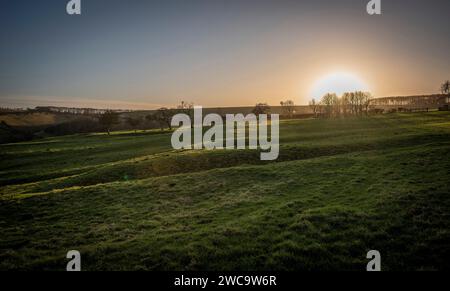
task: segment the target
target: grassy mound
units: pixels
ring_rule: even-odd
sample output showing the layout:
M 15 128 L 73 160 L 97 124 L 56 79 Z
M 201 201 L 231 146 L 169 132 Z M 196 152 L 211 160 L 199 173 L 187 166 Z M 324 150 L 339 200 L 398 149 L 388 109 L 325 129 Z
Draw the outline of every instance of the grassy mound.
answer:
M 367 250 L 374 249 L 381 251 L 383 270 L 417 269 L 422 270 L 449 269 L 450 211 L 449 185 L 450 161 L 447 157 L 450 147 L 450 114 L 444 112 L 386 115 L 369 118 L 337 120 L 297 120 L 282 122 L 280 129 L 281 147 L 279 161 L 261 162 L 257 151 L 173 151 L 170 146 L 170 134 L 118 132 L 109 137 L 101 134 L 79 135 L 45 139 L 37 142 L 0 145 L 0 171 L 0 269 L 38 269 L 65 270 L 65 253 L 74 248 L 81 252 L 83 269 L 154 270 L 365 270 Z

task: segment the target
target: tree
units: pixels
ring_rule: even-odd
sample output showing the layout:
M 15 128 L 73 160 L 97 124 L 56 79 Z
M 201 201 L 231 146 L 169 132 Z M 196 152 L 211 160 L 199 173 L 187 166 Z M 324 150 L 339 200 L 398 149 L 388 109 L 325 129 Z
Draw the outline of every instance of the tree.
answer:
M 350 93 L 346 93 L 348 98 L 348 105 L 350 110 L 350 114 L 355 115 L 356 115 L 358 110 L 357 101 L 357 97 L 355 93 L 356 92 L 348 92 Z
M 190 102 L 181 101 L 181 102 L 177 107 L 178 110 L 185 111 L 189 111 L 193 109 L 194 105 L 192 102 L 188 103 Z
M 343 115 L 346 116 L 352 111 L 351 108 L 351 104 L 350 100 L 351 98 L 351 94 L 347 92 L 343 94 L 341 98 L 341 106 Z
M 320 104 L 318 104 L 314 98 L 310 101 L 309 102 L 309 106 L 313 112 L 315 117 L 317 117 L 317 112 L 318 114 Z
M 321 103 L 325 106 L 325 110 L 327 117 L 331 117 L 333 112 L 333 106 L 337 98 L 336 94 L 332 93 L 326 93 L 322 98 Z
M 370 92 L 363 92 L 362 103 L 365 114 L 367 115 L 369 111 L 370 101 L 371 103 L 372 96 Z
M 259 103 L 257 104 L 256 104 L 252 112 L 254 114 L 257 116 L 261 115 L 262 114 L 268 114 L 270 111 L 270 106 L 266 103 Z
M 101 114 L 99 118 L 99 122 L 106 130 L 108 135 L 110 135 L 111 127 L 114 125 L 119 123 L 119 114 L 111 110 L 108 110 Z
M 285 114 L 290 117 L 292 117 L 295 111 L 295 106 L 293 101 L 291 100 L 284 101 L 286 102 L 281 101 L 280 104 L 282 107 L 284 115 Z
M 364 103 L 366 98 L 366 94 L 364 92 L 360 91 L 356 91 L 355 94 L 357 102 L 357 109 L 358 115 L 362 115 L 364 106 Z
M 448 80 L 444 82 L 441 86 L 441 93 L 443 94 L 450 95 L 450 81 Z
M 134 128 L 135 134 L 136 132 L 136 127 L 140 124 L 142 120 L 140 118 L 136 118 L 128 117 L 126 120 L 126 122 L 130 125 L 133 130 Z
M 332 110 L 332 115 L 336 117 L 340 116 L 341 112 L 341 101 L 339 97 L 335 94 L 332 94 L 331 102 Z
M 154 121 L 158 123 L 160 126 L 161 130 L 165 130 L 164 129 L 165 124 L 171 130 L 172 130 L 171 121 L 172 117 L 174 114 L 173 110 L 164 107 L 157 110 L 152 114 L 146 116 L 146 119 L 150 121 Z
M 192 102 L 188 103 L 190 102 L 181 101 L 181 102 L 177 107 L 177 113 L 182 113 L 188 115 L 192 121 L 194 118 L 194 105 Z M 193 121 L 191 124 L 192 128 L 194 125 Z

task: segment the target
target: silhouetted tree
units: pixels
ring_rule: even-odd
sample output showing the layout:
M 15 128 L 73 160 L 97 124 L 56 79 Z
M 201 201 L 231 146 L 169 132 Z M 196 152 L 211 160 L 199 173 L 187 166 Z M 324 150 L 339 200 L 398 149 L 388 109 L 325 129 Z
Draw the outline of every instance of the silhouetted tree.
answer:
M 352 112 L 351 105 L 351 94 L 347 92 L 343 94 L 341 98 L 341 106 L 343 115 L 346 116 Z
M 372 96 L 369 92 L 355 91 L 357 92 L 345 92 L 340 99 L 336 94 L 332 93 L 328 93 L 322 97 L 320 109 L 324 109 L 326 117 L 335 117 L 351 115 L 362 115 L 363 113 L 367 114 L 369 111 L 370 104 Z M 315 106 L 315 102 L 310 102 L 310 107 Z
M 372 96 L 370 92 L 363 92 L 362 103 L 364 111 L 366 115 L 369 113 L 370 101 L 371 103 Z
M 356 115 L 358 110 L 357 100 L 357 96 L 356 96 L 355 92 L 349 92 L 348 95 L 348 100 L 350 109 L 350 113 L 353 115 Z
M 290 117 L 292 117 L 295 111 L 295 106 L 293 101 L 291 100 L 284 101 L 286 102 L 281 101 L 280 104 L 282 106 L 283 112 L 286 115 Z
M 181 102 L 177 107 L 177 113 L 182 113 L 188 115 L 190 118 L 192 122 L 194 118 L 194 105 L 192 102 L 188 102 L 182 101 Z M 191 124 L 192 128 L 194 125 L 193 121 Z
M 333 113 L 333 104 L 334 104 L 337 97 L 336 94 L 332 93 L 326 93 L 322 98 L 321 103 L 325 108 L 325 112 L 327 116 L 327 117 L 331 117 Z
M 109 110 L 108 110 L 99 116 L 99 122 L 107 131 L 108 135 L 110 135 L 110 131 L 112 126 L 119 123 L 119 114 L 113 111 Z
M 443 94 L 450 95 L 450 81 L 448 80 L 444 82 L 441 86 L 441 93 Z
M 266 114 L 270 113 L 270 106 L 266 103 L 257 103 L 252 111 L 252 113 L 256 115 L 257 117 L 261 114 Z
M 332 96 L 331 100 L 332 112 L 332 116 L 336 117 L 340 116 L 341 112 L 341 101 L 339 97 L 335 94 L 331 94 Z
M 319 111 L 320 104 L 316 102 L 317 101 L 313 98 L 310 102 L 309 100 L 309 106 L 313 112 L 314 116 L 317 117 L 317 114 Z
M 181 102 L 177 107 L 178 110 L 184 113 L 185 113 L 192 110 L 194 106 L 195 105 L 191 102 L 189 102 L 181 101 Z
M 363 111 L 364 93 L 361 91 L 356 91 L 355 93 L 355 97 L 356 101 L 357 111 L 356 109 L 358 115 L 361 115 Z

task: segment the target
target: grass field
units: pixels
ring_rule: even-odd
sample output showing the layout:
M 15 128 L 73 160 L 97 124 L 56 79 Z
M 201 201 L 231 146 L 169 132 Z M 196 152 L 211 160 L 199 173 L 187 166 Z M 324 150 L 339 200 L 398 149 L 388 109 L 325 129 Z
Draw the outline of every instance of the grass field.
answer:
M 450 269 L 450 114 L 446 112 L 383 115 L 367 118 L 355 118 L 332 120 L 301 120 L 283 121 L 280 126 L 280 158 L 275 162 L 260 162 L 258 151 L 175 151 L 171 149 L 169 132 L 116 132 L 110 136 L 103 134 L 76 135 L 44 139 L 26 143 L 0 145 L 0 269 L 65 270 L 67 250 L 75 249 L 82 253 L 82 270 L 364 270 L 368 261 L 365 257 L 368 250 L 375 249 L 381 252 L 383 270 L 431 270 Z

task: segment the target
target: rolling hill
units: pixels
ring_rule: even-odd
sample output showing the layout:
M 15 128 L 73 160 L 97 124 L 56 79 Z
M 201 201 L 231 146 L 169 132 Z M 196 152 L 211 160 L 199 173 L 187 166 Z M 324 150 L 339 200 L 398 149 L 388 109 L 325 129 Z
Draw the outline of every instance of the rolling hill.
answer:
M 175 151 L 170 148 L 170 132 L 150 131 L 118 131 L 109 136 L 102 134 L 84 134 L 47 138 L 37 141 L 0 145 L 0 269 L 41 270 L 65 270 L 67 251 L 73 249 L 81 251 L 83 270 L 365 270 L 367 250 L 375 249 L 381 252 L 383 270 L 433 270 L 450 268 L 450 187 L 448 182 L 450 170 L 450 114 L 446 112 L 390 114 L 369 117 L 330 120 L 322 119 L 286 120 L 280 124 L 280 158 L 275 162 L 261 162 L 257 151 L 243 150 L 193 151 Z

